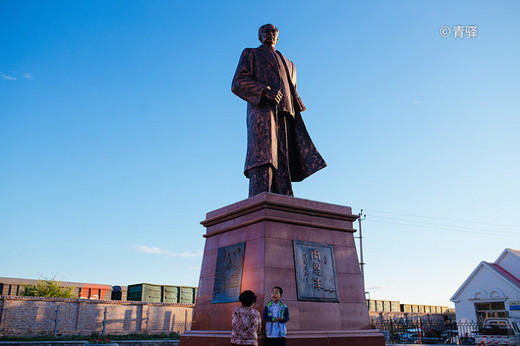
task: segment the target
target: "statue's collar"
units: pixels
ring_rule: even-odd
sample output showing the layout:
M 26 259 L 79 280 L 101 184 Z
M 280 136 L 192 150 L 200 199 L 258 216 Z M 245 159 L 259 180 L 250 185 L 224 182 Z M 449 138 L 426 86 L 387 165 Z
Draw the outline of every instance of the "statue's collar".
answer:
M 259 48 L 270 51 L 274 51 L 272 52 L 276 51 L 275 47 L 270 45 L 262 44 Z

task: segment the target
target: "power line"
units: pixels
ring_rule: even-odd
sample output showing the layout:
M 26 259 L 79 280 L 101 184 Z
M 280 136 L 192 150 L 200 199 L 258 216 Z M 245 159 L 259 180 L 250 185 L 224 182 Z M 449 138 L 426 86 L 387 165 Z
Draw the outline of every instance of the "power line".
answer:
M 502 233 L 514 235 L 519 235 L 520 233 L 518 232 L 513 232 L 501 230 L 497 231 L 496 230 L 479 228 L 459 226 L 443 224 L 421 221 L 403 219 L 383 216 L 374 215 L 371 217 L 378 218 L 392 220 L 408 222 L 420 224 L 430 225 L 437 226 L 445 228 L 465 229 L 473 231 L 483 231 L 493 233 L 499 232 Z
M 496 226 L 503 227 L 507 227 L 516 228 L 520 229 L 520 226 L 514 225 L 510 225 L 491 223 L 472 221 L 456 219 L 425 216 L 401 213 L 385 211 L 381 211 L 369 209 L 366 209 L 366 211 L 374 212 L 377 213 L 397 215 L 419 218 L 438 220 L 444 221 L 448 221 L 461 223 L 476 224 Z
M 496 236 L 511 237 L 520 237 L 520 234 L 505 234 L 498 232 L 492 233 L 488 232 L 470 231 L 459 230 L 455 229 L 449 230 L 441 228 L 419 225 L 410 224 L 395 222 L 380 221 L 376 220 L 371 220 L 367 218 L 367 220 L 365 221 L 379 223 L 390 224 L 409 227 L 420 228 L 432 229 L 442 231 L 452 232 L 467 233 L 480 234 Z

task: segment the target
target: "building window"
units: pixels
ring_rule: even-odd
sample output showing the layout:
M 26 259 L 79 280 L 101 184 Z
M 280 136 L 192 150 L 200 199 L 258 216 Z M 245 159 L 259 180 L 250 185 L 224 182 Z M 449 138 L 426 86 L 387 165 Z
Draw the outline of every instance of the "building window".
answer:
M 507 317 L 507 313 L 506 311 L 504 302 L 491 302 L 487 303 L 475 303 L 475 307 L 478 325 L 482 325 L 484 320 L 487 318 L 502 317 Z

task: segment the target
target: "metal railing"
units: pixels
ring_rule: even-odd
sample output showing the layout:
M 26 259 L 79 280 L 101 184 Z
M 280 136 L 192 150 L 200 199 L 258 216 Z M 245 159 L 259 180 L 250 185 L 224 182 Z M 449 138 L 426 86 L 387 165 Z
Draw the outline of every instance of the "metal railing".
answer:
M 475 344 L 475 334 L 479 331 L 479 326 L 477 322 L 460 322 L 448 321 L 444 322 L 436 321 L 424 321 L 420 320 L 414 321 L 401 321 L 389 320 L 373 322 L 373 326 L 377 329 L 384 335 L 386 343 L 405 344 L 463 344 L 470 345 Z

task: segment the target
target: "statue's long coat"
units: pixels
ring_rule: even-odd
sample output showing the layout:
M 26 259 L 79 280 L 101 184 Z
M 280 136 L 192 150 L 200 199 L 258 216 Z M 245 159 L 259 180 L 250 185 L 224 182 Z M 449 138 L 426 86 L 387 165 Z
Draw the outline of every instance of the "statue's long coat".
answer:
M 248 176 L 248 170 L 266 164 L 270 164 L 276 169 L 278 165 L 278 139 L 277 128 L 275 119 L 276 107 L 275 103 L 262 98 L 262 93 L 268 85 L 274 90 L 279 90 L 281 83 L 278 66 L 268 47 L 263 45 L 257 48 L 245 48 L 242 54 L 232 82 L 232 92 L 241 98 L 248 102 L 247 109 L 247 125 L 248 137 L 247 154 L 244 171 L 244 175 Z M 306 129 L 300 114 L 305 108 L 296 91 L 296 71 L 294 63 L 284 57 L 294 88 L 295 95 L 292 95 L 295 107 L 295 117 L 287 120 L 293 124 L 288 127 L 288 150 L 291 181 L 299 182 L 327 165 L 315 147 Z

